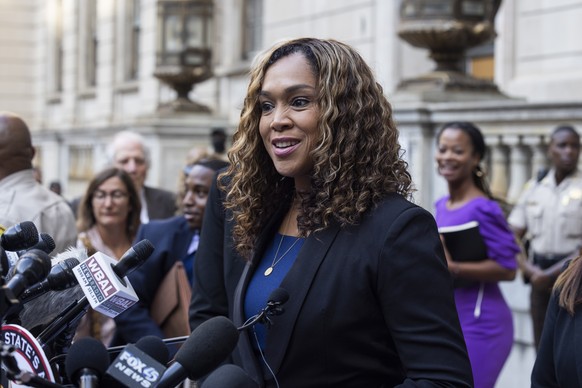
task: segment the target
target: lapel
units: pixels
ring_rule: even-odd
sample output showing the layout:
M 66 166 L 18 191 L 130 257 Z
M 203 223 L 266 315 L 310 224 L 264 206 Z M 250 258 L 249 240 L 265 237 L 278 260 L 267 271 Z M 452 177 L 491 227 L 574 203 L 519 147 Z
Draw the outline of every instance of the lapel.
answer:
M 184 218 L 182 218 L 182 222 L 180 223 L 180 227 L 174 238 L 173 244 L 174 244 L 173 251 L 174 249 L 176 260 L 180 260 L 186 257 L 188 249 L 192 240 L 194 234 L 194 230 L 190 229 L 188 224 Z
M 274 317 L 274 324 L 267 332 L 266 358 L 274 373 L 277 374 L 290 341 L 292 332 L 305 299 L 318 270 L 340 229 L 336 226 L 331 226 L 323 231 L 313 234 L 307 238 L 293 266 L 281 283 L 281 287 L 287 290 L 289 294 L 289 299 L 284 306 L 284 312 L 281 317 Z M 273 238 L 273 234 L 286 212 L 281 210 L 268 224 L 259 238 L 251 263 L 246 265 L 235 293 L 235 303 L 233 315 L 234 323 L 239 327 L 244 321 L 243 308 L 246 289 L 269 241 Z M 256 376 L 261 376 L 256 381 L 262 381 L 262 371 L 256 359 L 248 332 L 244 332 L 239 343 L 239 349 L 242 362 L 246 371 L 253 371 Z
M 276 375 L 278 372 L 289 344 L 295 323 L 316 275 L 319 269 L 339 231 L 339 227 L 332 226 L 307 238 L 293 266 L 281 283 L 281 287 L 287 290 L 289 294 L 289 299 L 284 306 L 284 312 L 281 317 L 274 317 L 274 324 L 267 332 L 266 359 Z

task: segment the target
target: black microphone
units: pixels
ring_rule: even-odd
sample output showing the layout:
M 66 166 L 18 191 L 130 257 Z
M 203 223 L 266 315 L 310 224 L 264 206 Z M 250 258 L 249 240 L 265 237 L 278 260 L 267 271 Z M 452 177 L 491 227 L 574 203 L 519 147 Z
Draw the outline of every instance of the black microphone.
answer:
M 14 267 L 14 274 L 7 283 L 5 287 L 12 291 L 13 296 L 17 298 L 24 292 L 26 288 L 46 278 L 51 268 L 51 260 L 47 253 L 43 251 L 35 249 L 27 251 L 19 258 Z
M 143 239 L 127 250 L 117 263 L 112 267 L 115 273 L 119 278 L 123 278 L 141 265 L 153 252 L 155 248 L 149 240 Z
M 39 242 L 39 233 L 34 223 L 30 221 L 25 221 L 14 225 L 5 230 L 0 236 L 0 245 L 7 251 L 18 251 L 30 248 Z
M 218 368 L 208 376 L 200 388 L 259 388 L 259 386 L 241 367 L 231 364 L 225 364 Z
M 163 375 L 156 388 L 172 388 L 187 378 L 192 380 L 196 380 L 209 373 L 223 362 L 229 355 L 235 347 L 238 341 L 239 333 L 235 325 L 227 318 L 223 316 L 218 316 L 209 319 L 196 328 L 176 353 L 175 360 L 169 367 Z
M 20 299 L 22 303 L 26 303 L 39 296 L 44 294 L 49 291 L 61 291 L 77 285 L 78 282 L 72 270 L 76 266 L 79 264 L 79 260 L 73 256 L 55 264 L 51 269 L 46 279 L 28 288 L 22 295 Z
M 165 365 L 168 361 L 169 357 L 169 352 L 167 347 L 160 338 L 153 336 L 144 336 L 134 345 L 130 344 L 126 345 L 122 351 L 108 368 L 106 373 L 109 378 L 112 379 L 126 387 L 136 386 L 146 388 L 156 386 L 156 384 L 166 369 Z M 113 381 L 109 381 L 107 386 L 117 385 Z
M 168 348 L 161 338 L 152 335 L 148 335 L 141 338 L 136 342 L 135 346 L 147 354 L 155 360 L 162 365 L 166 365 L 168 362 L 170 357 Z
M 40 233 L 38 242 L 34 245 L 29 248 L 30 249 L 39 249 L 49 254 L 55 249 L 56 245 L 56 244 L 53 238 L 47 233 Z M 17 253 L 21 255 L 25 252 L 22 250 Z
M 90 337 L 86 337 L 80 339 L 73 343 L 65 361 L 65 367 L 67 375 L 71 381 L 75 383 L 80 388 L 97 388 L 101 379 L 108 367 L 110 362 L 109 355 L 104 345 L 97 339 Z
M 251 317 L 237 330 L 241 331 L 247 329 L 258 323 L 264 324 L 269 328 L 273 323 L 270 317 L 282 314 L 284 311 L 282 305 L 288 301 L 289 297 L 288 291 L 282 288 L 278 288 L 272 291 L 268 299 L 266 307 L 261 310 L 257 315 Z
M 53 251 L 55 247 L 55 243 L 51 236 L 45 233 L 41 233 L 39 236 L 39 242 L 27 249 L 20 250 L 19 252 L 4 250 L 0 248 L 0 261 L 2 268 L 2 275 L 10 277 L 14 275 L 14 266 L 20 257 L 29 250 L 33 249 L 37 249 L 45 252 L 49 254 Z

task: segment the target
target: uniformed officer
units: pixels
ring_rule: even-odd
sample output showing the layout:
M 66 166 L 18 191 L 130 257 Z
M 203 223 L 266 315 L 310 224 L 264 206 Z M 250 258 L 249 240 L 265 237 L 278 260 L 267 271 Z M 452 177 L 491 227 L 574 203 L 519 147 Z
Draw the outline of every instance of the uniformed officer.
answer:
M 537 350 L 552 287 L 566 260 L 577 256 L 582 246 L 582 174 L 577 168 L 580 151 L 580 136 L 572 126 L 563 125 L 558 127 L 553 131 L 548 151 L 552 169 L 540 180 L 533 180 L 528 183 L 507 220 L 520 240 L 526 233 L 530 244 L 528 260 L 521 260 L 520 267 L 525 277 L 531 284 L 530 303 L 535 345 Z

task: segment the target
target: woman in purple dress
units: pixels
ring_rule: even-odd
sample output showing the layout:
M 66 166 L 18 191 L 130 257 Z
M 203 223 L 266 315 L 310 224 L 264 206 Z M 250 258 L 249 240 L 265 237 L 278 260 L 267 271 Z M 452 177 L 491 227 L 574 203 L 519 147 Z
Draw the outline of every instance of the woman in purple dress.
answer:
M 447 180 L 449 194 L 436 202 L 436 220 L 439 227 L 459 225 L 472 221 L 478 221 L 480 231 L 487 249 L 488 258 L 484 260 L 456 262 L 444 246 L 451 276 L 462 281 L 455 291 L 456 304 L 472 367 L 476 388 L 493 388 L 511 349 L 513 340 L 513 326 L 511 312 L 498 286 L 499 281 L 514 280 L 516 270 L 516 254 L 520 251 L 509 228 L 499 204 L 495 201 L 487 185 L 480 165 L 485 153 L 485 143 L 481 132 L 474 124 L 467 122 L 452 122 L 444 125 L 438 133 L 436 159 L 439 173 Z

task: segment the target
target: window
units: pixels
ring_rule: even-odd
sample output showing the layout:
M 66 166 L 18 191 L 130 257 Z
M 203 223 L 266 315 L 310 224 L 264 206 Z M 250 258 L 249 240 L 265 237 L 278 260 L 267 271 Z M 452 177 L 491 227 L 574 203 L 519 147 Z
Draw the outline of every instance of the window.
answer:
M 139 45 L 141 29 L 141 19 L 140 0 L 126 0 L 126 22 L 125 24 L 127 27 L 125 39 L 126 48 L 125 53 L 127 53 L 125 65 L 124 80 L 134 80 L 138 79 L 139 71 Z
M 242 54 L 243 59 L 248 60 L 252 59 L 257 52 L 261 49 L 262 43 L 262 16 L 263 12 L 262 7 L 262 0 L 244 0 L 243 9 L 243 31 Z
M 486 43 L 477 47 L 470 49 L 466 52 L 466 72 L 476 78 L 492 81 L 494 80 L 494 44 L 492 40 Z
M 63 91 L 63 17 L 62 0 L 54 0 L 52 3 L 54 6 L 52 10 L 54 24 L 51 27 L 52 31 L 51 35 L 51 40 L 49 43 L 49 67 L 49 90 L 53 93 L 59 93 Z
M 80 42 L 81 68 L 81 85 L 85 88 L 91 88 L 96 86 L 97 82 L 97 56 L 98 50 L 97 19 L 97 0 L 84 0 L 79 3 L 82 17 L 80 19 L 81 37 Z

